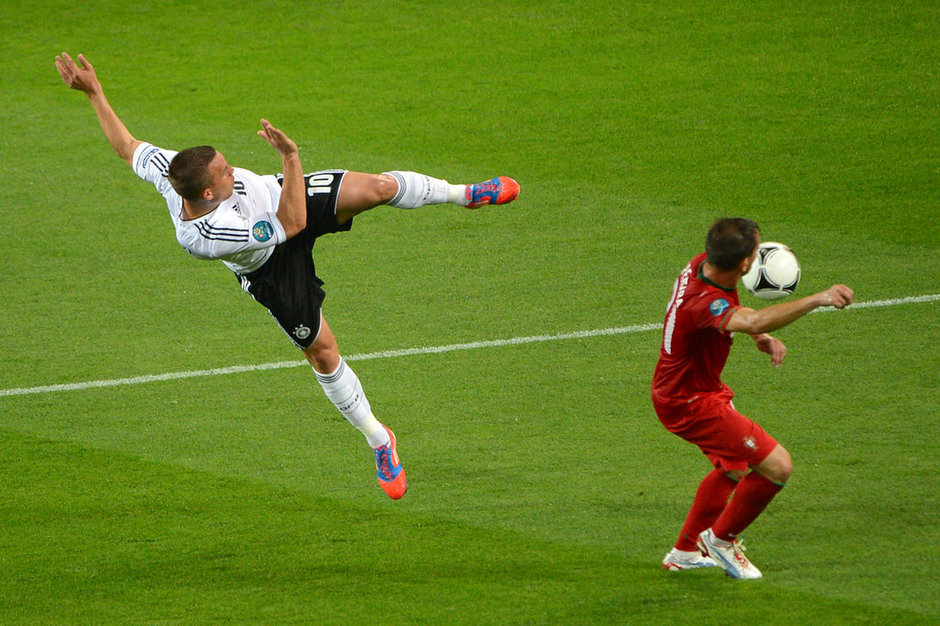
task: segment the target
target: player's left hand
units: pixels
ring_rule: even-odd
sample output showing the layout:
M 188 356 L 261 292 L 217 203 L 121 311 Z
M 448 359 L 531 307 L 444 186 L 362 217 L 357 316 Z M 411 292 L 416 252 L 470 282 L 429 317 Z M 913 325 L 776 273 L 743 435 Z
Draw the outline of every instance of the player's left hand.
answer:
M 754 337 L 757 346 L 760 351 L 767 353 L 771 356 L 771 362 L 775 367 L 781 365 L 786 355 L 787 349 L 784 343 L 778 339 L 767 334 L 762 334 Z

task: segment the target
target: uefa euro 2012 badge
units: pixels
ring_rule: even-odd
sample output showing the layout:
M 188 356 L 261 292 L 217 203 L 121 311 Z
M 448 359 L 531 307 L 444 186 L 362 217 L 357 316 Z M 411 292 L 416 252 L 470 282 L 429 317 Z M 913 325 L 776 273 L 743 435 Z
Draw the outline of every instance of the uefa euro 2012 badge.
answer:
M 728 301 L 723 298 L 718 298 L 711 303 L 709 308 L 711 313 L 715 316 L 719 316 L 725 312 L 730 305 Z
M 252 234 L 255 239 L 260 242 L 268 242 L 274 234 L 274 229 L 271 223 L 267 221 L 258 221 L 252 228 Z

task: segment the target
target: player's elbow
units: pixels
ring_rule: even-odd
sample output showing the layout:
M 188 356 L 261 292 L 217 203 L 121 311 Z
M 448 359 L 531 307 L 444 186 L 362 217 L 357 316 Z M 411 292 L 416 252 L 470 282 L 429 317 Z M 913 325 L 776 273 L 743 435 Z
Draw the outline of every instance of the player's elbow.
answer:
M 123 145 L 114 145 L 113 148 L 114 152 L 124 161 L 129 164 L 130 164 L 133 156 L 133 152 L 129 152 Z
M 734 313 L 726 328 L 728 330 L 734 332 L 740 332 L 752 335 L 758 335 L 767 332 L 763 319 L 759 312 L 752 309 L 742 308 Z
M 299 219 L 293 220 L 286 224 L 284 224 L 284 228 L 287 239 L 291 238 L 303 231 L 306 227 L 306 215 L 304 214 Z
M 112 147 L 115 153 L 123 160 L 130 165 L 132 164 L 133 156 L 137 147 L 141 142 L 130 136 L 127 141 L 113 144 Z
M 751 335 L 759 335 L 768 332 L 768 329 L 756 319 L 749 319 L 740 323 L 740 328 L 735 330 Z
M 755 314 L 735 320 L 733 325 L 729 324 L 728 330 L 745 333 L 749 335 L 755 336 L 771 332 L 780 328 L 780 324 L 773 318 L 763 315 L 762 312 L 755 312 Z

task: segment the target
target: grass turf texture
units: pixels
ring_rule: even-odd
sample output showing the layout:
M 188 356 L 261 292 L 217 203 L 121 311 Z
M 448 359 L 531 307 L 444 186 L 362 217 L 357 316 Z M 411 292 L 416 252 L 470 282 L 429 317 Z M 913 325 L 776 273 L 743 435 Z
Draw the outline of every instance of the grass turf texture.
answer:
M 68 3 L 16 4 L 1 15 L 3 58 L 15 59 L 0 78 L 3 250 L 0 385 L 1 389 L 298 359 L 297 352 L 220 264 L 194 262 L 177 247 L 161 199 L 109 152 L 85 98 L 62 87 L 51 60 L 59 51 L 83 52 L 95 63 L 116 109 L 136 137 L 173 148 L 211 142 L 234 164 L 271 173 L 280 160 L 254 133 L 260 116 L 272 119 L 301 145 L 304 168 L 414 169 L 461 182 L 512 174 L 524 187 L 519 203 L 507 210 L 379 210 L 358 219 L 352 233 L 318 242 L 316 263 L 327 284 L 326 313 L 346 354 L 660 321 L 675 273 L 701 247 L 705 229 L 717 215 L 746 214 L 795 250 L 804 265 L 803 294 L 844 280 L 863 301 L 939 293 L 937 9 L 925 3 L 726 4 L 714 6 L 598 3 L 339 3 L 302 10 L 287 3 Z M 404 622 L 501 622 L 752 621 L 785 615 L 788 621 L 937 622 L 937 508 L 938 304 L 816 314 L 779 333 L 791 351 L 781 370 L 740 339 L 726 373 L 739 405 L 792 450 L 797 468 L 791 483 L 748 533 L 749 553 L 767 577 L 757 584 L 737 584 L 712 571 L 673 576 L 658 570 L 707 464 L 698 453 L 657 425 L 646 393 L 659 342 L 655 332 L 354 363 L 378 414 L 396 430 L 412 488 L 394 504 L 373 483 L 369 450 L 328 404 L 305 367 L 101 390 L 0 398 L 0 620 L 5 621 L 372 621 L 393 597 L 389 616 Z

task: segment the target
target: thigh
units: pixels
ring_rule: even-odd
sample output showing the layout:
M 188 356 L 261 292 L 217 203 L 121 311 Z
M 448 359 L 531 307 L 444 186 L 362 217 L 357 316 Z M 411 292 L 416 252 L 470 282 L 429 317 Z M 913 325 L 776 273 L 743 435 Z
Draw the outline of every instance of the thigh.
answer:
M 715 466 L 727 471 L 745 471 L 751 466 L 759 465 L 773 450 L 777 445 L 776 440 L 759 425 L 736 410 L 728 398 L 720 396 L 702 398 L 691 405 L 689 418 L 681 429 L 673 432 L 690 442 L 696 444 Z
M 346 173 L 338 198 L 336 214 L 338 223 L 344 224 L 361 213 L 381 205 L 387 204 L 394 197 L 398 190 L 398 182 L 390 176 L 382 174 L 377 175 L 351 171 Z

